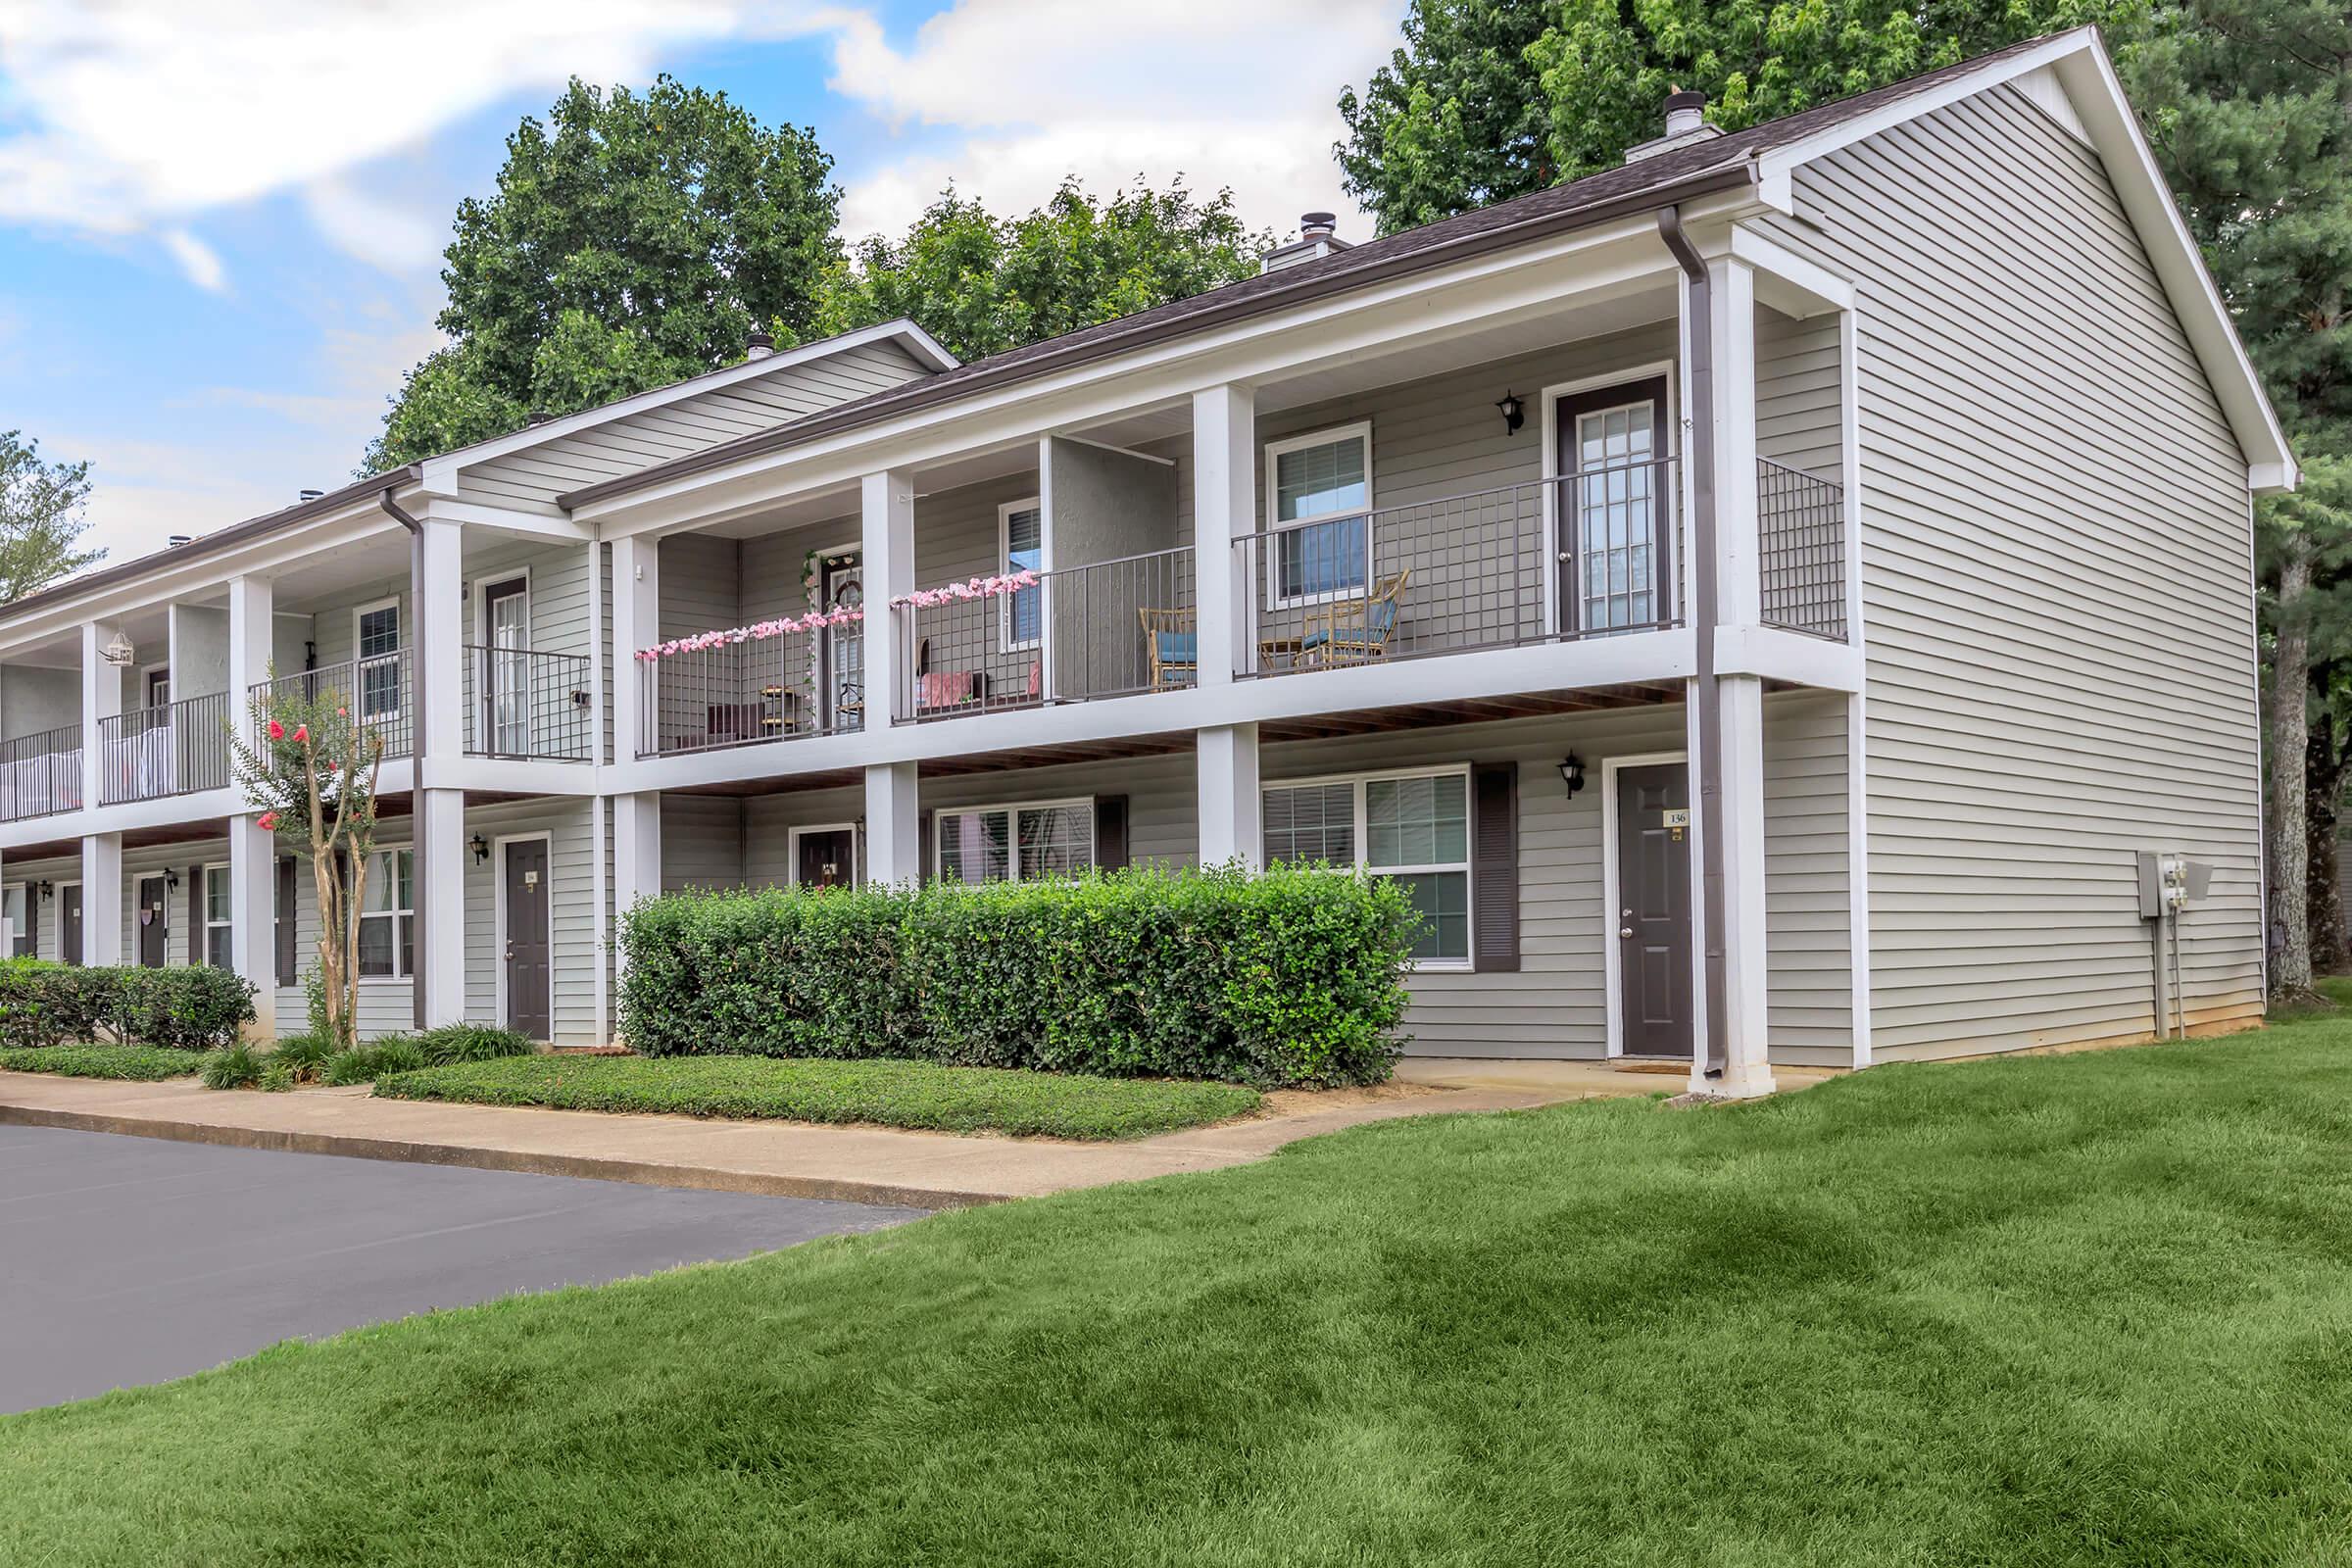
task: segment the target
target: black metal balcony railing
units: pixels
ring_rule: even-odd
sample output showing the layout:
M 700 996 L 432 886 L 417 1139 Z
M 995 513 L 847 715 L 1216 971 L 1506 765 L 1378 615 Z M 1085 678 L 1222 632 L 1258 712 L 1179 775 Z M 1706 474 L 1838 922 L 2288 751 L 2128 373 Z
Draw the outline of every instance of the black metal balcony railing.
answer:
M 592 703 L 590 659 L 581 655 L 476 646 L 463 650 L 464 749 L 467 755 L 506 759 L 590 760 L 598 719 Z
M 1664 627 L 1680 623 L 1681 567 L 1673 458 L 1666 458 L 1368 512 L 1318 517 L 1245 536 L 1234 541 L 1250 591 L 1251 674 L 1270 674 Z
M 1842 485 L 1770 460 L 1758 460 L 1758 519 L 1760 539 L 1761 618 L 1765 624 L 1838 640 L 1846 636 L 1845 534 Z
M 1008 592 L 898 607 L 894 622 L 905 656 L 899 720 L 921 721 L 1056 703 L 1080 702 L 1192 685 L 1197 681 L 1199 640 L 1193 549 L 1182 547 L 1039 573 L 1037 585 Z
M 637 678 L 642 682 L 644 728 L 638 739 L 639 757 L 692 753 L 855 730 L 863 725 L 863 624 L 852 623 L 719 643 L 639 662 Z
M 99 725 L 101 806 L 163 798 L 226 787 L 230 781 L 228 737 L 229 699 L 227 693 L 214 693 L 101 718 Z
M 365 731 L 381 735 L 385 760 L 413 754 L 415 718 L 410 651 L 403 649 L 285 675 L 253 686 L 248 695 L 261 719 L 288 704 L 302 702 L 347 709 Z M 249 714 L 239 714 L 240 724 L 251 721 Z
M 59 727 L 0 742 L 0 820 L 15 820 L 80 808 L 83 798 L 83 757 L 81 728 L 78 724 Z

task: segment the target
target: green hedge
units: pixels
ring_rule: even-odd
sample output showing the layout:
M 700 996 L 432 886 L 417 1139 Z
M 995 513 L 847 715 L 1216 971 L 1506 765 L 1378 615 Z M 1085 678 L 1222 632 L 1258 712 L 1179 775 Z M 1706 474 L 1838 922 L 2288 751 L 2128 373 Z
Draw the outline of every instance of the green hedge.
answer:
M 1396 1056 L 1414 911 L 1395 884 L 1325 869 L 1280 867 L 1264 872 L 1142 868 L 1067 881 L 928 888 L 683 893 L 638 904 L 621 923 L 627 972 L 620 1004 L 627 1041 L 647 1055 L 712 1054 L 835 1057 L 890 1056 L 1118 1076 L 1160 1075 L 1265 1084 L 1328 1085 L 1385 1080 Z
M 232 972 L 206 966 L 164 968 L 74 966 L 34 959 L 0 960 L 0 1047 L 30 1048 L 95 1040 L 104 1032 L 122 1044 L 189 1051 L 216 1049 L 236 1039 L 242 1025 L 255 1019 L 255 989 Z

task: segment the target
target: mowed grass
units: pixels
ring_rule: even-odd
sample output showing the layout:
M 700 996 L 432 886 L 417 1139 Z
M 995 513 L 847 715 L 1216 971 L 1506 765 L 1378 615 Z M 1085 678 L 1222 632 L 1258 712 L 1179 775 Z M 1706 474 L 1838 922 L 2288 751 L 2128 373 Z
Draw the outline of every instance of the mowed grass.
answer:
M 1108 1078 L 891 1060 L 848 1060 L 737 1056 L 664 1057 L 536 1055 L 449 1065 L 381 1076 L 373 1089 L 378 1097 L 606 1111 L 874 1124 L 916 1129 L 1102 1140 L 1131 1138 L 1232 1118 L 1257 1108 L 1263 1099 L 1255 1090 L 1230 1084 Z
M 47 1047 L 0 1048 L 0 1070 L 6 1070 L 120 1080 L 156 1081 L 196 1074 L 201 1065 L 201 1054 L 195 1052 L 110 1044 L 71 1044 Z
M 1765 1103 L 1688 1113 L 1630 1100 L 1518 1114 L 1396 1120 L 1302 1144 L 1254 1166 L 969 1211 L 732 1264 L 421 1318 L 268 1353 L 200 1378 L 0 1421 L 5 1552 L 25 1563 L 508 1564 L 1773 1564 L 2344 1563 L 2352 1547 L 2352 1025 L 2331 1019 L 2212 1042 L 1945 1067 L 1886 1067 Z

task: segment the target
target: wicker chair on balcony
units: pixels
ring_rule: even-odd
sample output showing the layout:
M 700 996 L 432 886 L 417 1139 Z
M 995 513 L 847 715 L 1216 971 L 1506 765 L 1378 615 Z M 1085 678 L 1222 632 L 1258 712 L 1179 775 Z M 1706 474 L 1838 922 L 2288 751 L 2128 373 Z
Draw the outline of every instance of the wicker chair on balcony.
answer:
M 1299 660 L 1309 666 L 1330 666 L 1370 662 L 1386 657 L 1393 642 L 1402 597 L 1410 575 L 1409 568 L 1379 580 L 1367 597 L 1342 599 L 1318 608 L 1309 617 L 1299 643 Z
M 1199 683 L 1199 640 L 1196 610 L 1141 608 L 1139 613 L 1150 662 L 1150 688 L 1154 691 L 1177 689 Z

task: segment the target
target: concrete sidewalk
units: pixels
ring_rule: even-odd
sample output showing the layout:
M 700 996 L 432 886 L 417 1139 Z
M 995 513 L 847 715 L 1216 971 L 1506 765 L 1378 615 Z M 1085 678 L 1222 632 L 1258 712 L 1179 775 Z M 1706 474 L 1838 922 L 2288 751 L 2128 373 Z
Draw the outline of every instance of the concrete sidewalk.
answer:
M 1655 1094 L 1675 1081 L 1591 1063 L 1461 1062 L 1416 1058 L 1400 1064 L 1397 1084 L 1384 1090 L 1275 1094 L 1264 1116 L 1131 1142 L 1096 1144 L 789 1123 L 451 1104 L 371 1099 L 367 1088 L 307 1090 L 277 1094 L 207 1091 L 192 1080 L 133 1084 L 0 1071 L 0 1124 L 42 1125 L 240 1147 L 613 1180 L 657 1186 L 930 1207 L 959 1206 L 1253 1161 L 1298 1139 L 1404 1115 L 1532 1108 L 1572 1099 Z

